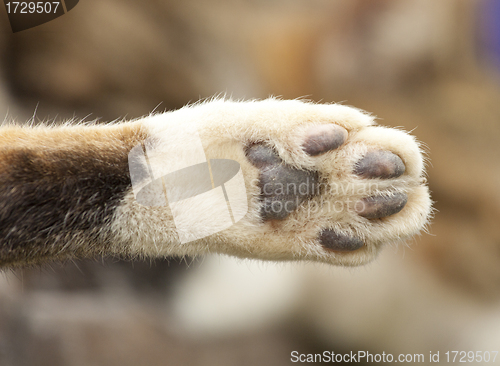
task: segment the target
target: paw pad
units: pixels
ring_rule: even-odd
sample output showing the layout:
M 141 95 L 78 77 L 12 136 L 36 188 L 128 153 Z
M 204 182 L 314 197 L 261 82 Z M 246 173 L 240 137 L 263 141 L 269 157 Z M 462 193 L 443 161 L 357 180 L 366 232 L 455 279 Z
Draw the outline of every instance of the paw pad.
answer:
M 366 154 L 355 166 L 354 173 L 363 178 L 376 178 L 387 179 L 396 178 L 402 175 L 405 171 L 405 166 L 400 157 L 393 153 L 388 151 L 372 151 Z
M 267 167 L 271 167 L 282 163 L 282 160 L 276 153 L 272 148 L 263 144 L 252 144 L 246 151 L 246 155 L 250 162 L 255 166 L 260 169 Z
M 355 208 L 358 214 L 363 217 L 369 219 L 377 219 L 393 215 L 401 211 L 407 203 L 408 199 L 407 194 L 398 192 L 390 196 L 375 196 L 364 198 L 356 203 Z
M 327 125 L 313 126 L 306 130 L 304 142 L 302 146 L 303 149 L 308 155 L 313 156 L 319 155 L 331 150 L 336 149 L 344 143 L 348 135 L 347 130 L 340 126 L 331 124 Z
M 361 248 L 364 244 L 362 240 L 358 238 L 353 237 L 338 233 L 330 229 L 326 229 L 321 232 L 319 236 L 319 241 L 323 247 L 330 250 L 342 252 L 349 252 L 357 250 Z
M 318 182 L 318 176 L 317 172 L 306 171 L 293 168 L 283 162 L 282 160 L 272 148 L 261 144 L 254 144 L 247 149 L 247 158 L 257 167 L 261 169 L 259 183 L 263 205 L 261 211 L 261 216 L 263 220 L 283 220 L 300 205 L 305 200 L 314 194 L 314 188 Z

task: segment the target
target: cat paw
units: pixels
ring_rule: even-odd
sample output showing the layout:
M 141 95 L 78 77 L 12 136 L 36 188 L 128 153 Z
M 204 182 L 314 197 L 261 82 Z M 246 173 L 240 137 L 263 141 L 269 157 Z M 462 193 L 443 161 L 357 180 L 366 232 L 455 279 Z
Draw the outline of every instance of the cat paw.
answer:
M 262 254 L 269 248 L 274 248 L 266 255 L 273 259 L 298 259 L 317 260 L 335 264 L 356 265 L 365 263 L 373 259 L 384 245 L 407 239 L 420 231 L 428 220 L 431 208 L 429 193 L 423 178 L 423 159 L 418 145 L 413 137 L 399 130 L 375 126 L 371 117 L 353 108 L 339 105 L 318 105 L 293 101 L 275 101 L 277 109 L 276 114 L 281 116 L 277 122 L 269 121 L 273 131 L 264 136 L 245 141 L 244 152 L 249 163 L 259 172 L 250 185 L 257 188 L 251 208 L 257 221 L 253 230 L 241 231 L 244 235 L 260 230 L 259 236 L 254 234 L 253 246 L 244 246 L 248 251 Z M 234 231 L 247 226 L 243 223 L 234 227 Z
M 227 114 L 232 110 L 234 119 L 226 124 L 218 136 L 219 140 L 225 140 L 228 132 L 239 141 L 238 147 L 245 155 L 236 154 L 232 157 L 242 164 L 250 200 L 249 211 L 246 218 L 219 235 L 222 242 L 234 245 L 221 245 L 221 251 L 234 255 L 279 260 L 301 259 L 348 265 L 363 264 L 373 259 L 384 245 L 405 240 L 419 232 L 427 222 L 431 211 L 431 200 L 425 183 L 423 158 L 418 144 L 413 137 L 400 130 L 376 126 L 371 116 L 354 108 L 335 104 L 315 104 L 298 101 L 283 101 L 270 99 L 260 102 L 238 103 L 226 102 Z M 206 154 L 219 157 L 213 150 Z M 240 112 L 244 117 L 243 121 L 236 117 Z M 237 115 L 233 108 L 241 108 Z
M 376 126 L 371 116 L 357 109 L 337 104 L 315 104 L 297 100 L 289 101 L 269 99 L 261 101 L 241 102 L 217 100 L 174 112 L 183 123 L 196 123 L 207 160 L 228 159 L 238 162 L 241 168 L 248 201 L 248 210 L 241 220 L 225 229 L 201 239 L 177 245 L 183 254 L 198 254 L 203 251 L 223 253 L 240 257 L 274 260 L 308 260 L 344 265 L 360 265 L 373 260 L 384 245 L 408 239 L 422 230 L 429 218 L 431 211 L 430 194 L 425 184 L 423 158 L 418 144 L 412 136 L 400 130 Z M 154 137 L 159 135 L 161 140 L 173 135 L 164 133 L 162 125 L 156 122 L 149 125 Z

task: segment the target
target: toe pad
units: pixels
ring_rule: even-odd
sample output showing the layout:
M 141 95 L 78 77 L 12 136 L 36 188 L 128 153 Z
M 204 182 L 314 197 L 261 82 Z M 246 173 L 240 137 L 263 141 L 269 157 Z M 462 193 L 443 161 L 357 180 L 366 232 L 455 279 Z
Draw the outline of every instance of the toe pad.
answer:
M 319 155 L 331 150 L 336 149 L 344 143 L 348 136 L 347 130 L 340 126 L 331 124 L 332 125 L 327 125 L 313 126 L 308 129 L 305 134 L 306 137 L 302 146 L 303 150 L 308 154 L 312 156 Z
M 363 178 L 374 178 L 389 179 L 401 176 L 405 171 L 405 166 L 401 158 L 397 155 L 389 151 L 382 151 L 373 151 L 369 152 L 360 160 L 359 160 L 354 169 L 354 173 Z
M 279 156 L 275 153 L 273 149 L 263 144 L 254 144 L 248 147 L 246 151 L 246 155 L 250 162 L 256 167 L 261 169 L 268 166 L 279 165 L 282 161 Z
M 356 210 L 359 215 L 368 219 L 377 219 L 393 215 L 401 211 L 407 203 L 408 199 L 407 194 L 399 192 L 391 196 L 374 196 L 365 198 L 357 202 L 356 206 Z
M 331 229 L 323 230 L 319 236 L 319 240 L 322 245 L 326 248 L 334 251 L 345 252 L 349 252 L 357 250 L 361 248 L 364 244 L 361 239 L 337 233 Z

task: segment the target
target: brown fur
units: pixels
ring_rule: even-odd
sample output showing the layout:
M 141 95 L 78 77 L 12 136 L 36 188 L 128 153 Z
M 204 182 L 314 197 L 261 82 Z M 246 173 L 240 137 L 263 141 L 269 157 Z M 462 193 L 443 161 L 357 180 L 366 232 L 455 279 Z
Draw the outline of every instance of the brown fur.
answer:
M 0 248 L 0 266 L 12 266 L 38 263 L 51 259 L 78 258 L 105 254 L 110 243 L 108 225 L 115 209 L 131 186 L 128 170 L 128 151 L 143 139 L 143 135 L 140 126 L 128 125 L 95 128 L 89 127 L 69 127 L 49 128 L 39 127 L 32 129 L 13 127 L 2 128 L 0 135 L 0 236 L 2 240 Z

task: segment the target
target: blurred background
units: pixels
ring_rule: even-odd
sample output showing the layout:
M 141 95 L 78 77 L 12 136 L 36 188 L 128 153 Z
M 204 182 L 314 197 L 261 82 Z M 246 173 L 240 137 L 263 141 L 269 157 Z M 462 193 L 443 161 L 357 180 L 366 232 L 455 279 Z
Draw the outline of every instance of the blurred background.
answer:
M 272 264 L 218 257 L 196 260 L 172 258 L 150 262 L 125 262 L 115 259 L 76 262 L 0 274 L 0 366 L 35 365 L 290 365 L 292 350 L 301 353 L 368 351 L 374 353 L 425 354 L 440 352 L 443 363 L 446 351 L 500 351 L 500 0 L 162 0 L 84 0 L 69 13 L 46 24 L 13 34 L 4 7 L 0 7 L 0 117 L 20 123 L 71 119 L 107 121 L 140 117 L 154 110 L 170 110 L 220 93 L 235 98 L 264 98 L 270 95 L 352 105 L 377 115 L 381 124 L 404 128 L 422 140 L 428 157 L 428 179 L 437 211 L 430 229 L 404 247 L 385 249 L 376 262 L 358 269 L 336 268 L 315 264 Z

